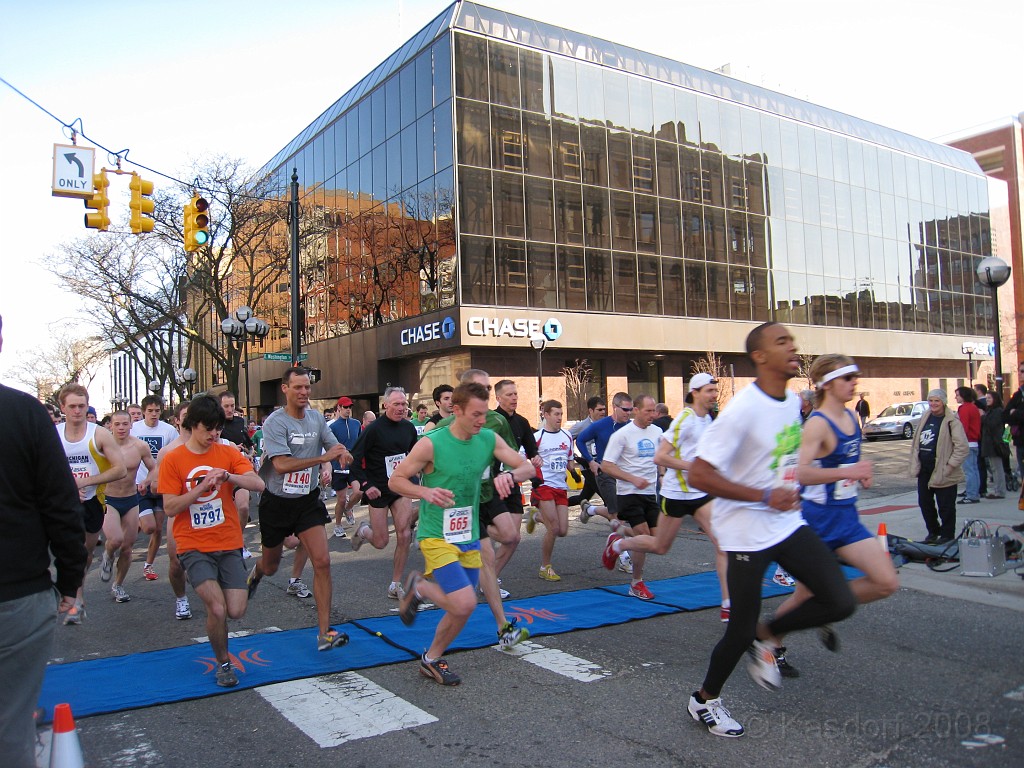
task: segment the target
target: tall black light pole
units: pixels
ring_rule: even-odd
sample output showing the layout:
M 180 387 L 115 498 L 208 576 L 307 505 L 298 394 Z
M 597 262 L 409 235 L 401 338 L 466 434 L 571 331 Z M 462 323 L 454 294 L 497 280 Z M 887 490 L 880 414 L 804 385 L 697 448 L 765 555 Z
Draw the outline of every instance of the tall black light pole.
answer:
M 293 173 L 291 177 L 291 198 L 289 204 L 289 221 L 291 229 L 291 262 L 290 266 L 291 294 L 291 354 L 293 367 L 298 365 L 301 351 L 299 319 L 300 298 L 299 293 L 299 190 L 297 168 L 293 168 Z
M 990 256 L 981 260 L 977 267 L 976 272 L 978 278 L 981 283 L 992 290 L 992 307 L 995 378 L 995 387 L 1000 396 L 1003 397 L 1003 376 L 1001 354 L 998 299 L 998 289 L 1008 281 L 1011 273 L 1011 268 L 1007 263 L 998 257 Z

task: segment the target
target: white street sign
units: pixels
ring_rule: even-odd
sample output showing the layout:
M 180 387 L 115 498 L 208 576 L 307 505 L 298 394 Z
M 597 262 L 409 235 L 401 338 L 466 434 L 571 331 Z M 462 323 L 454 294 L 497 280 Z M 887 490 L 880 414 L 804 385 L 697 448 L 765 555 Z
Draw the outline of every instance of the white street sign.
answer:
M 95 149 L 90 147 L 54 144 L 52 196 L 83 198 L 89 198 L 92 194 L 92 178 L 94 171 Z

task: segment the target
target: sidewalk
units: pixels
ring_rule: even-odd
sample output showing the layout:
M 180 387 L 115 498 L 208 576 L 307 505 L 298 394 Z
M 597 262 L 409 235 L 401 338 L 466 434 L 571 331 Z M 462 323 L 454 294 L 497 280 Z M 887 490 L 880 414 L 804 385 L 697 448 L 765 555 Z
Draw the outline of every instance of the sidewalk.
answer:
M 932 571 L 924 563 L 907 563 L 899 569 L 901 587 L 912 589 L 954 599 L 965 600 L 1024 613 L 1024 581 L 1012 568 L 1023 564 L 1021 560 L 1008 561 L 1008 571 L 995 577 L 970 577 L 961 575 L 959 567 L 943 572 Z M 917 502 L 916 491 L 865 500 L 859 510 L 863 524 L 873 533 L 881 522 L 886 524 L 888 533 L 917 541 L 923 540 L 927 533 Z M 977 505 L 957 505 L 957 534 L 961 531 L 965 523 L 971 520 L 983 520 L 993 532 L 1000 525 L 999 533 L 1024 538 L 1010 530 L 1010 526 L 1024 522 L 1024 512 L 1017 509 L 1018 495 L 1013 493 L 1000 500 L 981 500 Z M 1024 573 L 1024 565 L 1018 572 Z

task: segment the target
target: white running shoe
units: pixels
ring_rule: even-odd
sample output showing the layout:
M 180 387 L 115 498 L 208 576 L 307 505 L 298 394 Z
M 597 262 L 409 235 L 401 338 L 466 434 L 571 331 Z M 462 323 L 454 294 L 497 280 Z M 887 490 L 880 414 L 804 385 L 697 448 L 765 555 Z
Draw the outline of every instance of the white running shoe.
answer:
M 753 680 L 762 687 L 768 690 L 778 690 L 781 686 L 781 674 L 778 668 L 774 650 L 769 644 L 755 640 L 748 652 L 749 657 L 748 672 Z
M 108 582 L 111 580 L 114 563 L 114 558 L 109 555 L 105 548 L 102 557 L 100 572 L 100 577 L 102 582 Z
M 294 581 L 290 581 L 287 587 L 286 592 L 287 595 L 297 597 L 301 599 L 305 599 L 311 597 L 312 593 L 300 578 L 299 580 Z
M 776 571 L 773 577 L 773 582 L 781 586 L 787 587 L 791 587 L 795 585 L 795 579 L 780 566 L 777 566 Z
M 633 574 L 633 565 L 628 551 L 625 551 L 620 554 L 618 560 L 618 570 L 628 574 Z
M 390 599 L 401 600 L 405 593 L 403 586 L 398 582 L 392 582 L 387 591 L 387 597 Z
M 242 551 L 243 560 L 247 559 L 251 559 L 253 556 L 251 552 L 245 547 L 244 548 L 243 546 Z
M 704 704 L 699 703 L 695 696 L 691 695 L 687 709 L 692 718 L 696 721 L 704 723 L 712 734 L 723 737 L 734 738 L 744 735 L 744 729 L 731 715 L 722 702 L 721 698 L 708 699 Z
M 190 609 L 190 605 L 187 597 L 176 600 L 175 618 L 179 620 L 184 620 L 191 619 L 192 615 Z

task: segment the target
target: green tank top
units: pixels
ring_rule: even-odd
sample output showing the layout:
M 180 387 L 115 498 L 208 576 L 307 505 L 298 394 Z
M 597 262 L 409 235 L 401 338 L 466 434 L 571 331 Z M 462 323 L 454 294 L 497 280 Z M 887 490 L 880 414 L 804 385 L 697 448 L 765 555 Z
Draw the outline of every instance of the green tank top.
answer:
M 432 441 L 434 451 L 433 472 L 422 475 L 421 484 L 428 488 L 444 488 L 452 491 L 455 497 L 453 509 L 469 509 L 470 535 L 466 541 L 452 543 L 467 543 L 479 540 L 479 509 L 481 493 L 481 478 L 485 472 L 489 473 L 495 445 L 495 432 L 483 427 L 480 433 L 465 441 L 452 436 L 449 428 L 437 428 L 422 436 Z M 417 533 L 417 539 L 444 539 L 444 524 L 447 510 L 421 500 Z
M 484 428 L 492 431 L 501 437 L 515 451 L 520 447 L 513 434 L 508 420 L 495 410 L 491 409 L 487 412 Z M 481 490 L 480 503 L 487 503 L 493 498 L 494 490 L 492 479 L 489 475 L 481 477 Z M 438 423 L 437 428 L 449 427 L 454 420 L 454 416 L 448 416 Z M 498 464 L 496 461 L 492 467 L 492 471 L 497 470 Z

